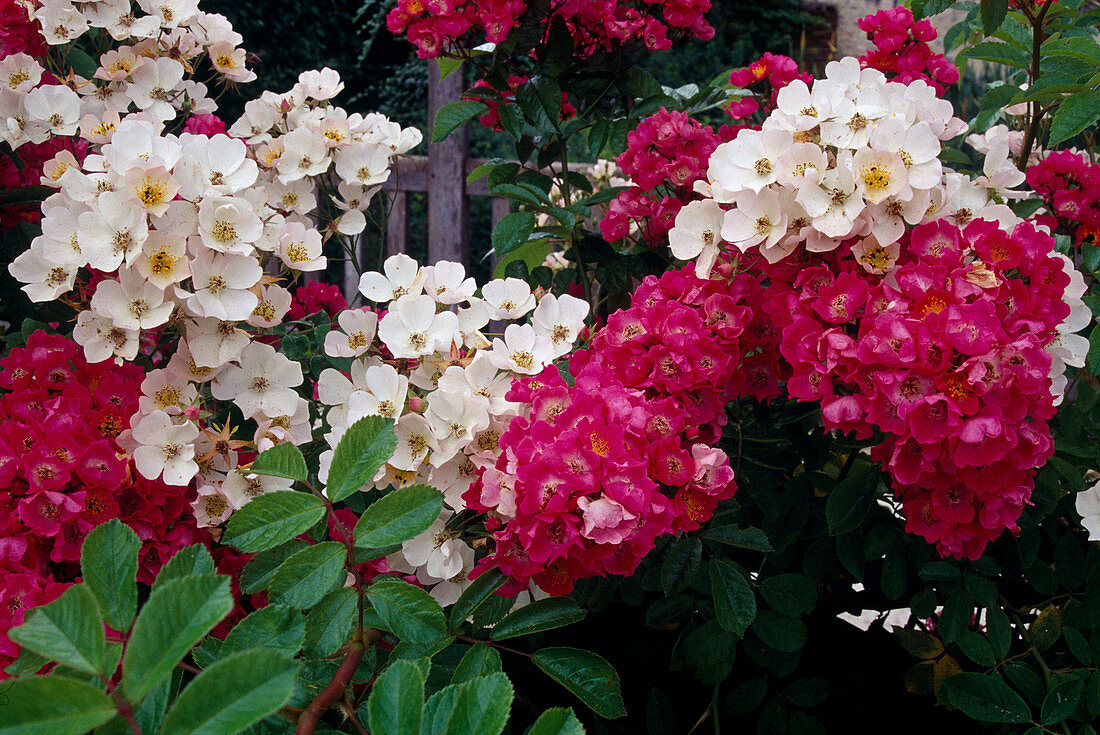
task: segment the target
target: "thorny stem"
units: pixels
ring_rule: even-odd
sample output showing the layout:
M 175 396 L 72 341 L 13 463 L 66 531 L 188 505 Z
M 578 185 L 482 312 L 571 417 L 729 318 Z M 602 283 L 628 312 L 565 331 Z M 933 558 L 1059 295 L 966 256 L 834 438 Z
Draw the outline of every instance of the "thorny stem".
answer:
M 118 711 L 129 727 L 133 735 L 143 735 L 140 727 L 134 717 L 132 705 L 121 696 L 117 691 L 110 693 L 116 702 Z
M 295 735 L 312 735 L 320 719 L 329 708 L 342 697 L 348 685 L 366 650 L 366 645 L 357 634 L 335 674 L 329 683 L 306 708 L 299 717 Z
M 1026 10 L 1025 14 L 1032 25 L 1032 57 L 1029 75 L 1030 84 L 1035 85 L 1041 73 L 1041 47 L 1044 39 L 1043 22 L 1046 14 L 1053 3 L 1044 4 L 1037 14 L 1033 16 Z M 1018 168 L 1022 171 L 1026 171 L 1028 161 L 1038 135 L 1044 114 L 1041 102 L 1035 99 L 1032 103 L 1031 119 L 1023 143 Z

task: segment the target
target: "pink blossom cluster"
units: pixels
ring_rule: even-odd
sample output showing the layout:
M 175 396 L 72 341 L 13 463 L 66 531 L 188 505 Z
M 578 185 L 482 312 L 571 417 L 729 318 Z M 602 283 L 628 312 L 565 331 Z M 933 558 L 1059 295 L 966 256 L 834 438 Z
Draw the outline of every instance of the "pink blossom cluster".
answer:
M 772 285 L 766 309 L 782 330 L 781 351 L 794 368 L 786 387 L 793 398 L 822 402 L 825 426 L 869 439 L 875 427 L 887 435 L 870 456 L 885 467 L 907 517 L 907 530 L 934 542 L 941 554 L 974 559 L 1004 530 L 1016 531 L 1016 522 L 1033 489 L 1035 469 L 1054 453 L 1048 421 L 1055 412 L 1050 376 L 1052 356 L 1046 351 L 1071 309 L 1063 299 L 1071 278 L 1049 235 L 1025 221 L 1009 233 L 990 221 L 974 220 L 964 228 L 939 219 L 913 228 L 891 280 L 867 273 L 844 251 L 789 258 L 769 269 Z
M 68 339 L 36 330 L 29 338 L 26 347 L 14 349 L 0 360 L 0 580 L 0 664 L 18 654 L 18 646 L 7 639 L 5 631 L 21 623 L 27 609 L 50 601 L 79 576 L 80 551 L 85 536 L 96 526 L 116 517 L 134 529 L 143 542 L 139 556 L 138 580 L 149 585 L 163 564 L 180 548 L 209 538 L 196 528 L 186 489 L 142 478 L 116 440 L 138 407 L 143 371 L 137 364 L 87 363 L 78 344 Z
M 1091 163 L 1085 154 L 1068 150 L 1051 153 L 1044 159 L 1029 167 L 1026 173 L 1026 181 L 1042 199 L 1048 211 L 1035 216 L 1036 221 L 1049 227 L 1052 232 L 1064 231 L 1073 236 L 1076 244 L 1096 244 L 1100 233 L 1100 166 Z
M 623 172 L 632 179 L 633 186 L 610 203 L 607 213 L 600 223 L 601 234 L 609 242 L 617 242 L 631 235 L 633 229 L 640 228 L 642 240 L 651 247 L 661 242 L 672 227 L 677 215 L 684 204 L 697 198 L 693 188 L 695 182 L 705 179 L 710 156 L 722 141 L 714 131 L 683 113 L 663 109 L 642 121 L 635 130 L 628 134 L 628 147 L 616 160 Z
M 948 86 L 958 83 L 960 76 L 959 71 L 944 55 L 933 50 L 928 44 L 938 36 L 936 30 L 927 19 L 915 20 L 911 10 L 903 5 L 882 10 L 859 19 L 858 26 L 877 47 L 860 57 L 862 66 L 876 69 L 887 74 L 892 81 L 907 84 L 915 80 L 924 80 L 942 96 Z
M 294 292 L 292 302 L 286 316 L 287 321 L 301 320 L 324 310 L 333 320 L 342 311 L 347 308 L 347 303 L 338 285 L 332 284 L 325 284 L 315 281 L 311 281 L 301 286 Z
M 27 4 L 18 0 L 0 0 L 0 58 L 19 53 L 24 53 L 31 56 L 43 56 L 46 52 L 46 45 L 40 31 L 38 22 L 29 14 Z
M 387 26 L 392 33 L 405 33 L 421 58 L 434 58 L 461 47 L 478 45 L 482 36 L 491 43 L 502 43 L 526 12 L 546 12 L 545 22 L 548 28 L 553 18 L 562 18 L 572 35 L 575 55 L 584 58 L 600 51 L 612 52 L 640 39 L 649 50 L 663 50 L 671 47 L 676 35 L 688 35 L 705 40 L 712 38 L 715 30 L 704 19 L 712 4 L 711 0 L 566 0 L 552 4 L 548 10 L 541 10 L 524 0 L 400 0 L 387 16 Z M 464 38 L 472 32 L 478 40 Z
M 555 366 L 516 383 L 506 397 L 530 408 L 511 421 L 500 438 L 501 454 L 494 467 L 485 467 L 464 497 L 469 508 L 492 512 L 496 552 L 481 562 L 482 568 L 499 567 L 514 580 L 517 591 L 531 580 L 551 595 L 567 593 L 577 579 L 601 574 L 631 574 L 661 534 L 697 529 L 710 518 L 718 502 L 732 496 L 737 488 L 726 454 L 711 446 L 720 436 L 727 402 L 742 391 L 742 335 L 752 328 L 753 310 L 744 302 L 761 294 L 759 282 L 745 274 L 729 284 L 697 278 L 690 268 L 648 277 L 635 294 L 631 308 L 613 314 L 587 350 L 574 353 L 569 365 L 576 382 L 568 386 Z

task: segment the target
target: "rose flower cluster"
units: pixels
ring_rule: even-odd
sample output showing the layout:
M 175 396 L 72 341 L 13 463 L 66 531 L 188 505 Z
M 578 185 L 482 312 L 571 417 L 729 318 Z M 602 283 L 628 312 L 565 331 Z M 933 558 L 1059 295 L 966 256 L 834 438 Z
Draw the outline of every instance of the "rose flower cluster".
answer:
M 781 350 L 794 369 L 786 385 L 792 398 L 821 401 L 825 426 L 869 438 L 875 426 L 887 436 L 871 453 L 884 466 L 907 516 L 907 529 L 936 544 L 941 554 L 974 559 L 1005 529 L 1012 530 L 1032 491 L 1035 472 L 1054 452 L 1047 420 L 1054 416 L 1055 396 L 1051 391 L 1052 353 L 1048 351 L 1063 329 L 1076 330 L 1088 324 L 1091 316 L 1080 299 L 1085 283 L 1064 256 L 1052 252 L 1053 238 L 1025 221 L 1009 232 L 990 221 L 974 220 L 964 228 L 942 219 L 916 226 L 905 238 L 904 256 L 887 280 L 865 271 L 842 249 L 823 256 L 787 259 L 773 267 L 767 310 L 783 326 Z
M 1001 145 L 990 146 L 983 178 L 975 180 L 944 168 L 938 159 L 942 143 L 966 129 L 932 87 L 918 79 L 904 86 L 850 58 L 828 65 L 825 78 L 808 85 L 796 79 L 778 92 L 776 106 L 759 130 L 746 129 L 714 152 L 707 172 L 708 198 L 684 206 L 668 239 L 676 257 L 695 260 L 700 276 L 734 261 L 770 280 L 765 309 L 782 333 L 781 352 L 793 370 L 785 383 L 791 397 L 822 402 L 825 426 L 870 438 L 875 427 L 887 435 L 871 455 L 887 469 L 912 531 L 934 542 L 941 553 L 974 558 L 1005 529 L 1012 529 L 1032 490 L 1034 472 L 1053 452 L 1047 423 L 1066 386 L 1065 368 L 1082 365 L 1088 341 L 1075 334 L 1092 320 L 1082 300 L 1085 284 L 1068 259 L 1053 253 L 1054 240 L 1046 232 L 1020 220 L 1002 201 L 1017 193 L 1007 189 L 1023 180 Z
M 0 361 L 0 591 L 0 664 L 5 665 L 18 654 L 19 647 L 7 639 L 5 631 L 21 623 L 27 609 L 51 601 L 79 576 L 80 551 L 84 538 L 94 527 L 116 517 L 135 530 L 142 541 L 136 578 L 150 585 L 163 564 L 181 548 L 209 538 L 197 528 L 189 503 L 194 491 L 142 477 L 117 440 L 142 400 L 143 372 L 136 364 L 89 363 L 72 340 L 38 331 L 31 334 L 25 347 L 16 348 Z
M 731 497 L 737 488 L 726 454 L 712 446 L 726 421 L 725 404 L 743 392 L 755 392 L 763 398 L 777 394 L 776 367 L 743 355 L 757 351 L 774 355 L 777 337 L 754 323 L 754 308 L 764 294 L 757 279 L 747 275 L 735 277 L 732 285 L 696 277 L 690 268 L 646 279 L 635 294 L 631 308 L 614 313 L 587 349 L 572 355 L 569 367 L 575 383 L 567 385 L 556 367 L 518 382 L 505 397 L 523 404 L 523 413 L 508 424 L 499 441 L 503 450 L 494 467 L 484 467 L 465 497 L 469 507 L 490 513 L 496 552 L 482 561 L 482 567 L 497 566 L 511 576 L 517 590 L 531 578 L 542 590 L 558 595 L 570 591 L 576 579 L 598 575 L 632 573 L 660 535 L 697 529 L 710 518 L 719 501 Z M 754 340 L 754 335 L 769 335 L 771 342 Z
M 1070 149 L 1051 153 L 1041 160 L 1029 166 L 1026 175 L 1027 182 L 1043 200 L 1046 211 L 1036 215 L 1036 220 L 1048 226 L 1052 232 L 1064 232 L 1072 236 L 1076 245 L 1088 244 L 1096 245 L 1100 236 L 1100 166 L 1091 163 L 1085 154 Z
M 616 160 L 623 173 L 630 177 L 632 186 L 610 202 L 607 213 L 600 223 L 601 235 L 609 242 L 619 242 L 635 233 L 645 246 L 652 247 L 663 242 L 677 215 L 685 203 L 698 198 L 693 189 L 695 182 L 705 179 L 708 159 L 722 141 L 713 131 L 683 113 L 663 109 L 642 121 L 635 130 L 628 133 L 628 147 Z
M 877 47 L 860 57 L 860 62 L 863 66 L 885 72 L 891 80 L 905 84 L 918 79 L 928 83 L 942 96 L 948 86 L 958 83 L 960 76 L 959 69 L 943 55 L 933 50 L 928 44 L 937 37 L 937 32 L 928 19 L 915 20 L 911 10 L 903 6 L 880 10 L 857 21 L 859 27 Z
M 711 0 L 568 0 L 552 3 L 548 10 L 538 10 L 536 4 L 523 0 L 399 0 L 387 16 L 387 27 L 396 34 L 405 33 L 421 58 L 433 58 L 457 50 L 460 45 L 472 47 L 481 43 L 481 38 L 495 44 L 503 42 L 526 12 L 547 12 L 549 16 L 540 21 L 548 28 L 552 18 L 563 19 L 573 38 L 574 54 L 583 58 L 603 50 L 609 52 L 639 39 L 651 50 L 669 49 L 677 36 L 689 36 L 709 41 L 715 31 L 704 19 L 712 4 Z M 465 38 L 472 31 L 476 33 L 476 41 L 472 42 Z

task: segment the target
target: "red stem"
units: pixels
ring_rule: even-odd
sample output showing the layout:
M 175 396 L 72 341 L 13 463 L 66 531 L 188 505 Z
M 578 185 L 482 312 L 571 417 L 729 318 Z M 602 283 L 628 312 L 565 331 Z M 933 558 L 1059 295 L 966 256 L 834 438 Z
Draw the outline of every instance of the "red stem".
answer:
M 312 735 L 320 719 L 329 708 L 342 697 L 365 651 L 365 644 L 357 638 L 352 643 L 337 671 L 329 683 L 307 707 L 301 714 L 294 735 Z

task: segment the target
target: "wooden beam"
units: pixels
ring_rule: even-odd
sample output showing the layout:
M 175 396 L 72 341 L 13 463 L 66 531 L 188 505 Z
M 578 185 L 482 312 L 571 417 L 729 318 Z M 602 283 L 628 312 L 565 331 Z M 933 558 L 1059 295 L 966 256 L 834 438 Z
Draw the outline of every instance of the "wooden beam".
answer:
M 445 260 L 469 264 L 469 220 L 468 201 L 465 190 L 466 164 L 469 148 L 469 125 L 463 125 L 442 142 L 434 142 L 429 145 L 428 168 L 428 262 L 434 263 Z M 432 130 L 437 113 L 445 105 L 459 100 L 464 89 L 464 76 L 459 71 L 442 80 L 438 63 L 429 62 L 428 107 L 428 131 Z
M 387 257 L 397 254 L 407 252 L 408 220 L 408 193 L 402 189 L 389 194 L 391 199 L 386 228 L 386 245 Z

